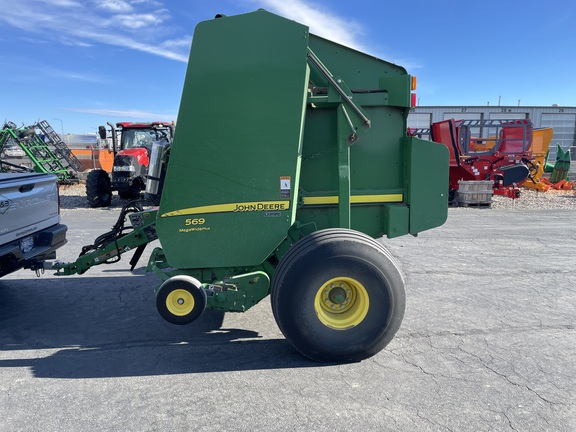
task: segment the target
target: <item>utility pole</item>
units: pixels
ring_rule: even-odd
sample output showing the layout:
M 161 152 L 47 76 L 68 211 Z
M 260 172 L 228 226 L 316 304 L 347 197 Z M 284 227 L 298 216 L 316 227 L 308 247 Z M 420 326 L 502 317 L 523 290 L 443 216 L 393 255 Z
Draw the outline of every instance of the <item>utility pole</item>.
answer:
M 60 122 L 61 124 L 61 132 L 63 136 L 64 134 L 63 122 L 62 120 L 58 118 L 54 118 L 54 120 L 56 120 Z

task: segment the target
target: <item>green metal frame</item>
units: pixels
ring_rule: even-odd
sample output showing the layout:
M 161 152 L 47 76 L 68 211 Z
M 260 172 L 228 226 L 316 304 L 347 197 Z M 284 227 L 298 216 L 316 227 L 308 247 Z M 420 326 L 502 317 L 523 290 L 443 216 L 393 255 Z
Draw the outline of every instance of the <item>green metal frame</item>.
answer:
M 34 171 L 41 173 L 49 173 L 54 174 L 58 177 L 59 181 L 65 181 L 72 178 L 72 174 L 62 163 L 59 156 L 50 149 L 49 147 L 38 135 L 34 134 L 25 140 L 18 136 L 26 129 L 21 129 L 5 128 L 0 131 L 0 151 L 10 139 L 22 149 L 34 165 Z

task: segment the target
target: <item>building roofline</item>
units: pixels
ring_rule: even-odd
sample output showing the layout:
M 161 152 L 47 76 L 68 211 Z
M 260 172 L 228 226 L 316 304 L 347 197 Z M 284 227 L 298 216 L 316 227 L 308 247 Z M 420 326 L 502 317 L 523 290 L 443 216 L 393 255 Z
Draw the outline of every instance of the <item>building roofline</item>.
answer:
M 557 108 L 572 109 L 576 109 L 576 106 L 570 106 L 558 105 L 554 106 L 550 105 L 543 106 L 537 105 L 525 105 L 521 106 L 513 105 L 420 105 L 412 108 L 482 108 L 480 109 L 489 108 L 543 108 L 552 109 Z

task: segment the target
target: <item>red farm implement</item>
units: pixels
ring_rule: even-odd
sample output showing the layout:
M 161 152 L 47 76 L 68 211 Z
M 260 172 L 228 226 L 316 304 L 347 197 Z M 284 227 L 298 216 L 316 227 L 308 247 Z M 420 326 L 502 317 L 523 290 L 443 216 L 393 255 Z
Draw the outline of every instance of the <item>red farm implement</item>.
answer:
M 529 165 L 532 158 L 530 148 L 532 139 L 533 127 L 531 120 L 459 120 L 449 119 L 433 123 L 430 129 L 412 129 L 408 132 L 412 135 L 429 135 L 431 140 L 443 144 L 448 148 L 450 155 L 449 182 L 450 201 L 456 200 L 459 187 L 459 181 L 492 181 L 492 193 L 518 199 L 520 191 L 517 186 L 529 177 Z

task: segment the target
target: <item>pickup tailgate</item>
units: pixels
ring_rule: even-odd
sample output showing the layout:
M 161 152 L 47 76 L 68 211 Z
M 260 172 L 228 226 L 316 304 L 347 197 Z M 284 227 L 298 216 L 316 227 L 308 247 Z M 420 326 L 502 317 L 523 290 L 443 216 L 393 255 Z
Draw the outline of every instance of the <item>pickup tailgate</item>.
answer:
M 48 227 L 58 224 L 60 220 L 58 197 L 58 188 L 55 175 L 35 173 L 0 173 L 0 245 L 29 236 Z

